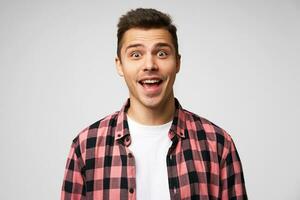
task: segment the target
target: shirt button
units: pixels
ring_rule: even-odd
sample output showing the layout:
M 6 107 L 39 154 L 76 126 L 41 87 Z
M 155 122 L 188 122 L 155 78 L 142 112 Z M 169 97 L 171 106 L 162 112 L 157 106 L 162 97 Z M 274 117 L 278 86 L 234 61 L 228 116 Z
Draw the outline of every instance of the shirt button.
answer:
M 128 153 L 128 157 L 131 158 L 133 157 L 132 153 Z
M 133 187 L 132 189 L 131 187 L 129 190 L 130 193 L 133 193 L 134 191 Z

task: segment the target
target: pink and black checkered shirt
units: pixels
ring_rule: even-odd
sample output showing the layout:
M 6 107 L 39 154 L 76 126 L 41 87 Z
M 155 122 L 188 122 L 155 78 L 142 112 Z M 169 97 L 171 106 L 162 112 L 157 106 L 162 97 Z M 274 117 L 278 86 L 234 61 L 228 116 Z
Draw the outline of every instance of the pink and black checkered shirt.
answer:
M 233 141 L 229 134 L 219 127 L 209 121 L 190 112 L 182 108 L 177 99 L 175 99 L 176 110 L 170 130 L 168 135 L 172 143 L 166 158 L 166 163 L 168 171 L 168 176 L 170 199 L 186 200 L 190 199 L 213 200 L 217 199 L 228 200 L 243 200 L 247 199 L 241 162 Z M 100 120 L 83 130 L 73 141 L 67 161 L 61 196 L 62 200 L 73 199 L 92 199 L 96 200 L 105 199 L 110 199 L 114 200 L 123 199 L 136 199 L 135 157 L 128 148 L 131 142 L 130 133 L 127 122 L 126 113 L 130 105 L 129 98 L 121 110 Z

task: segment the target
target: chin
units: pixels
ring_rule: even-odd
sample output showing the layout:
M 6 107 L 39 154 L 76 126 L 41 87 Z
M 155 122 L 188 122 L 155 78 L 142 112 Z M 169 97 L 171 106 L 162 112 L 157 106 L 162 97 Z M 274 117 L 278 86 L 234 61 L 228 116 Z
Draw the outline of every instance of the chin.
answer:
M 149 97 L 151 98 L 143 98 L 141 101 L 144 106 L 150 108 L 155 108 L 159 107 L 160 103 L 161 105 L 161 100 L 158 99 L 154 97 Z
M 155 109 L 159 108 L 164 105 L 165 105 L 165 104 L 167 100 L 168 99 L 164 99 L 159 96 L 155 97 L 145 97 L 141 99 L 142 104 L 146 107 L 151 109 Z

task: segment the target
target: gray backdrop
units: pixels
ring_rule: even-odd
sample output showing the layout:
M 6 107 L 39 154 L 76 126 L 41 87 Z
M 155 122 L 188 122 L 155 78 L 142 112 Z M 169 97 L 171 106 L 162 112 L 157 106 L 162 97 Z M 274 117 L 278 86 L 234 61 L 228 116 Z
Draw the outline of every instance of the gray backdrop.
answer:
M 265 200 L 300 199 L 299 122 L 300 60 L 299 56 L 300 50 L 300 1 L 117 1 L 20 1 L 0 1 L 0 82 L 1 96 L 0 101 L 1 151 L 0 182 L 1 199 L 59 199 L 65 164 L 72 139 L 85 127 L 103 117 L 121 108 L 128 95 L 125 83 L 116 73 L 114 62 L 116 47 L 116 25 L 119 16 L 131 8 L 142 7 L 152 7 L 170 13 L 178 27 L 179 46 L 182 57 L 182 66 L 175 85 L 175 94 L 184 107 L 214 122 L 229 132 L 233 137 L 242 159 L 247 189 L 250 199 Z

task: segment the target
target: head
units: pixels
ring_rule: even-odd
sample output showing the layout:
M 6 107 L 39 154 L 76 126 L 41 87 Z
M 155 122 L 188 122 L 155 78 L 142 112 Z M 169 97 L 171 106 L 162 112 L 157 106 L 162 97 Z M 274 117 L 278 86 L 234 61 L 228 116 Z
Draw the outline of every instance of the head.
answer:
M 178 45 L 177 32 L 176 34 L 177 30 L 176 26 L 172 23 L 172 20 L 170 16 L 157 10 L 149 8 L 149 9 L 142 8 L 138 8 L 134 10 L 131 10 L 124 15 L 119 19 L 117 35 L 117 55 L 120 59 L 120 51 L 123 43 L 123 39 L 125 32 L 132 28 L 145 29 L 145 30 L 150 29 L 156 29 L 161 28 L 166 30 L 171 34 L 172 38 L 172 42 L 175 48 L 176 54 L 176 56 L 179 56 Z
M 173 25 L 169 16 L 154 9 L 142 9 L 141 8 L 129 11 L 129 12 L 121 17 L 118 26 L 118 48 L 116 62 L 117 70 L 120 76 L 124 77 L 130 93 L 130 97 L 131 105 L 137 105 L 140 107 L 159 110 L 172 103 L 174 99 L 173 86 L 177 72 L 179 72 L 180 64 L 180 56 L 178 52 L 178 48 L 176 32 L 176 27 Z

